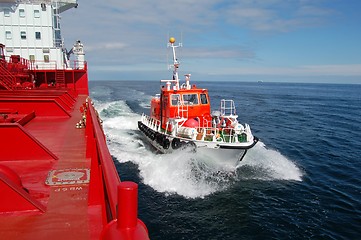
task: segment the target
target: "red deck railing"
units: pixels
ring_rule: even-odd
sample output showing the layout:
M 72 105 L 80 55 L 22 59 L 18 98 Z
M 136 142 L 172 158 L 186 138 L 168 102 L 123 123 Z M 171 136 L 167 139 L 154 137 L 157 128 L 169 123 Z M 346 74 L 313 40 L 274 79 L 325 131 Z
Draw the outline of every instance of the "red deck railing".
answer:
M 88 138 L 87 148 L 87 152 L 93 152 L 92 156 L 100 159 L 93 159 L 91 161 L 97 160 L 102 170 L 102 176 L 104 180 L 104 184 L 107 202 L 110 212 L 107 218 L 109 222 L 103 229 L 101 236 L 101 240 L 113 240 L 118 239 L 123 240 L 134 239 L 145 240 L 149 239 L 148 231 L 144 223 L 137 217 L 138 213 L 138 184 L 131 182 L 121 182 L 110 153 L 107 146 L 105 136 L 99 122 L 98 115 L 90 102 L 88 104 L 86 122 L 86 130 Z M 96 155 L 90 148 L 95 148 Z

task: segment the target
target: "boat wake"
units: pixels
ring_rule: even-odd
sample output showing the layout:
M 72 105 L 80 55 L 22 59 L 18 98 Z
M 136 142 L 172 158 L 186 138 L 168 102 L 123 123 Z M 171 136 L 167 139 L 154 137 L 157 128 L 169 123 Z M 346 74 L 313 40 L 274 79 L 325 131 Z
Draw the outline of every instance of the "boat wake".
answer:
M 137 122 L 140 118 L 140 115 L 132 111 L 125 101 L 116 101 L 103 103 L 95 101 L 96 108 L 97 108 L 103 121 L 103 126 L 107 139 L 110 152 L 118 161 L 122 163 L 130 161 L 138 165 L 140 177 L 142 178 L 143 182 L 157 191 L 167 194 L 176 194 L 181 195 L 187 198 L 202 198 L 213 193 L 225 190 L 240 180 L 247 180 L 251 179 L 264 180 L 292 180 L 301 181 L 302 173 L 300 169 L 291 161 L 277 151 L 268 149 L 261 141 L 254 148 L 250 149 L 243 161 L 236 168 L 230 169 L 215 169 L 207 165 L 202 157 L 191 151 L 180 151 L 169 154 L 157 154 L 143 137 L 137 127 Z

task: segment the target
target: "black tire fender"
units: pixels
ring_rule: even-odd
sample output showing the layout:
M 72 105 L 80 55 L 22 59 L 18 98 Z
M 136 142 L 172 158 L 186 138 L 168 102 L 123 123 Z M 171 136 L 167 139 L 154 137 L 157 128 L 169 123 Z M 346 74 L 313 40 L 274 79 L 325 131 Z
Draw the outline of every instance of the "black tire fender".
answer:
M 165 138 L 167 139 L 164 139 L 163 144 L 164 145 L 162 145 L 164 149 L 169 149 L 170 143 L 169 139 Z
M 171 145 L 172 147 L 172 149 L 176 149 L 180 148 L 181 144 L 180 139 L 176 138 L 175 137 L 172 141 Z

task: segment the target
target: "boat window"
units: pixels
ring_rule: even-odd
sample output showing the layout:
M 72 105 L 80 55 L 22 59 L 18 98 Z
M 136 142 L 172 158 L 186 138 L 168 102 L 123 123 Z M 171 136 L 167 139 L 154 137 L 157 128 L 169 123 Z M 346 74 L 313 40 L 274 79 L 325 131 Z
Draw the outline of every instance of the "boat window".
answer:
M 26 39 L 26 32 L 25 31 L 21 31 L 20 33 L 21 39 Z
M 198 99 L 197 94 L 183 94 L 183 100 L 185 105 L 193 105 L 198 104 Z
M 34 18 L 40 18 L 40 11 L 38 10 L 34 10 Z
M 19 9 L 19 16 L 21 17 L 25 17 L 25 10 L 23 9 Z
M 203 104 L 207 104 L 208 103 L 207 96 L 206 94 L 200 94 L 201 103 Z
M 7 31 L 5 32 L 6 38 L 7 39 L 12 39 L 12 36 L 11 31 Z
M 10 9 L 6 8 L 4 10 L 4 15 L 5 17 L 9 17 L 10 15 Z
M 49 61 L 49 55 L 44 55 L 44 62 L 48 63 Z
M 177 106 L 180 100 L 180 95 L 178 94 L 172 94 L 171 97 L 171 105 L 176 106 Z

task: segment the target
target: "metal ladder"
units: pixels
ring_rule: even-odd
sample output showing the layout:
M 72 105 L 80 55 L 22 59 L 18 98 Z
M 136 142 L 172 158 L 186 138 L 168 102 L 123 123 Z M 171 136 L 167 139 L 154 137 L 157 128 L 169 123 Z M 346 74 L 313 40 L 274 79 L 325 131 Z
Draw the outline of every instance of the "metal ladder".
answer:
M 188 105 L 185 105 L 183 101 L 178 101 L 177 108 L 177 116 L 175 117 L 183 119 L 188 119 Z

